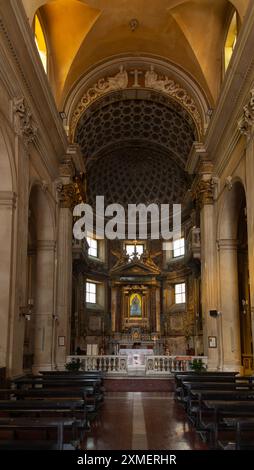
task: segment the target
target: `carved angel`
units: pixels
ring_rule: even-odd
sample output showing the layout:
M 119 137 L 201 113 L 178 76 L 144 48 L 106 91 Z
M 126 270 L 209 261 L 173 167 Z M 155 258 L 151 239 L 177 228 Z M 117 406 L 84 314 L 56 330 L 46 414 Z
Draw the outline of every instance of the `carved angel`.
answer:
M 159 79 L 157 74 L 154 69 L 154 65 L 149 68 L 151 69 L 146 72 L 145 77 L 145 86 L 151 88 L 158 89 L 162 91 L 166 91 L 167 89 L 167 85 L 171 85 L 175 83 L 167 77 L 163 79 Z
M 113 77 L 108 77 L 107 82 L 108 80 L 108 89 L 123 89 L 127 88 L 128 84 L 128 73 L 124 69 L 122 65 L 120 68 L 120 71 Z

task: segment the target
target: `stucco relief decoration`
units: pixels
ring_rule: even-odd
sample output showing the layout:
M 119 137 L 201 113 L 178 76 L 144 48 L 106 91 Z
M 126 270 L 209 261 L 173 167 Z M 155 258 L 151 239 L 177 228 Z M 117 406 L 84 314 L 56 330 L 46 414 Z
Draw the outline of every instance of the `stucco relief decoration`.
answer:
M 252 131 L 254 127 L 254 89 L 252 89 L 250 93 L 251 97 L 248 104 L 243 108 L 243 114 L 241 118 L 238 123 L 238 127 L 241 134 L 248 136 Z
M 26 144 L 33 142 L 37 133 L 38 129 L 36 125 L 34 124 L 32 114 L 23 97 L 13 99 L 13 104 L 14 124 L 16 133 L 20 136 L 23 137 Z
M 122 65 L 119 71 L 115 76 L 102 78 L 98 80 L 96 84 L 91 87 L 82 97 L 72 115 L 70 127 L 70 136 L 73 141 L 74 137 L 75 131 L 78 122 L 81 116 L 94 101 L 107 93 L 111 91 L 121 90 L 131 88 L 140 87 L 141 79 L 138 78 L 143 76 L 142 86 L 145 88 L 163 92 L 165 94 L 174 99 L 186 109 L 192 117 L 197 127 L 200 136 L 203 135 L 203 129 L 202 118 L 193 98 L 188 93 L 184 88 L 166 75 L 158 76 L 153 66 L 147 71 L 137 69 L 134 71 L 126 71 Z M 133 80 L 133 74 L 135 78 L 132 86 L 131 84 Z

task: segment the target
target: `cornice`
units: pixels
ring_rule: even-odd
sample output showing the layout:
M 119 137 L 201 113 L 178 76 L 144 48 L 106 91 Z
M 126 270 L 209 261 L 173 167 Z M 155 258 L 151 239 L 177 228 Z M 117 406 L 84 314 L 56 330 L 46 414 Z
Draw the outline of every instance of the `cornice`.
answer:
M 43 156 L 48 170 L 53 174 L 55 174 L 59 160 L 65 152 L 67 147 L 67 137 L 65 132 L 55 104 L 54 98 L 51 92 L 49 84 L 35 47 L 34 40 L 31 29 L 26 17 L 22 2 L 11 0 L 0 7 L 1 18 L 0 19 L 0 36 L 2 36 L 2 48 L 6 50 L 7 65 L 9 61 L 11 76 L 8 77 L 9 81 L 13 83 L 12 88 L 8 87 L 8 92 L 15 90 L 15 95 L 20 97 L 24 97 L 31 111 L 34 120 L 38 126 L 38 135 L 34 140 L 34 144 L 43 154 L 47 148 L 47 152 Z M 9 98 L 15 98 L 14 95 Z

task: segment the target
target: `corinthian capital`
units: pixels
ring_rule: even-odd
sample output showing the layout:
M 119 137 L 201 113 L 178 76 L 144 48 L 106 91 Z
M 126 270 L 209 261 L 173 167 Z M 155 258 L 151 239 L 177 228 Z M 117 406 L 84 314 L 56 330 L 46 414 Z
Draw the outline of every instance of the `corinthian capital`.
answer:
M 241 134 L 248 136 L 251 134 L 254 129 L 254 89 L 252 89 L 250 93 L 251 96 L 249 101 L 247 105 L 245 106 L 243 110 L 243 114 L 241 118 L 238 122 L 238 127 Z
M 71 209 L 74 207 L 75 203 L 75 192 L 74 185 L 73 183 L 63 184 L 61 180 L 58 180 L 56 184 L 56 188 L 61 209 L 62 208 L 67 208 Z
M 197 185 L 193 194 L 194 198 L 197 202 L 200 208 L 201 208 L 205 205 L 212 205 L 214 202 L 214 193 L 215 185 L 214 180 L 215 179 L 211 178 L 207 180 L 200 180 Z
M 37 133 L 38 129 L 34 122 L 30 109 L 22 96 L 18 98 L 14 98 L 13 103 L 13 109 L 14 125 L 16 133 L 24 139 L 25 144 L 28 144 L 34 141 Z

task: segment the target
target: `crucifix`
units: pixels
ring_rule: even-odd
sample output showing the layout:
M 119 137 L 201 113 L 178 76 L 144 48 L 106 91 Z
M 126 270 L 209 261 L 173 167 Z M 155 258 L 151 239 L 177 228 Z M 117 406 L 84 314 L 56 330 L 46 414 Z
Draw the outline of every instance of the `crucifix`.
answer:
M 144 72 L 137 70 L 139 69 L 135 69 L 135 70 L 128 72 L 131 73 L 129 74 L 134 76 L 134 85 L 133 83 L 132 87 L 140 87 L 139 82 L 138 84 L 139 79 L 139 75 L 142 75 L 143 73 Z

